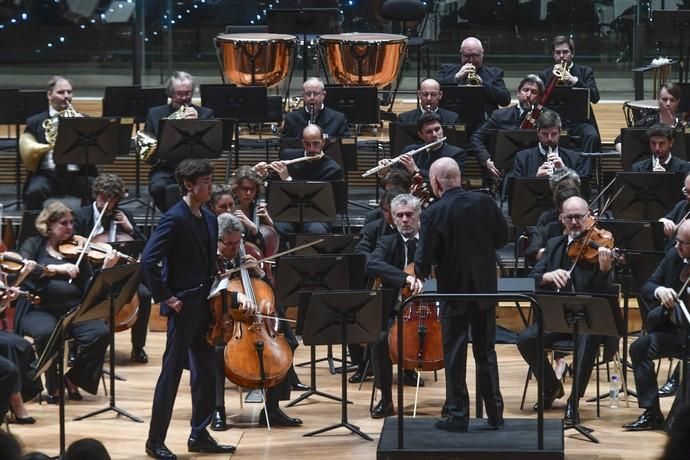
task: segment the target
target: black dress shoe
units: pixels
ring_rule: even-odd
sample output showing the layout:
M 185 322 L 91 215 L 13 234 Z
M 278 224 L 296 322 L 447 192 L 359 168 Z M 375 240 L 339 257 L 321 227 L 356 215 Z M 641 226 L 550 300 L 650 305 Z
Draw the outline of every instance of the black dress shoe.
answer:
M 403 370 L 403 384 L 406 386 L 412 386 L 417 387 L 417 372 L 410 370 Z M 424 379 L 420 377 L 419 384 L 420 387 L 424 387 L 425 385 Z
M 131 352 L 131 360 L 134 362 L 141 363 L 143 364 L 148 363 L 148 356 L 144 349 L 142 348 L 133 348 Z
M 363 370 L 358 369 L 355 373 L 348 378 L 348 382 L 351 383 L 361 383 L 362 381 L 366 381 L 369 377 L 373 376 L 373 370 L 369 369 L 367 370 L 366 375 L 363 372 Z
M 679 384 L 678 380 L 674 374 L 667 382 L 658 389 L 658 397 L 667 397 L 674 396 L 678 390 Z
M 45 398 L 46 403 L 49 404 L 54 405 L 59 404 L 59 395 L 55 395 L 47 394 Z
M 382 399 L 379 402 L 370 413 L 371 417 L 375 419 L 378 419 L 394 415 L 395 411 L 393 403 Z
M 448 406 L 444 403 L 444 404 L 442 407 L 441 416 L 442 418 L 446 418 L 449 417 L 450 413 Z
M 659 430 L 664 427 L 664 417 L 658 408 L 651 409 L 646 409 L 644 413 L 634 422 L 622 425 L 625 430 L 632 431 Z
M 558 399 L 564 396 L 564 389 L 562 383 L 559 382 L 557 386 L 549 393 L 544 395 L 544 409 L 549 410 L 553 407 L 553 403 Z M 535 411 L 539 411 L 539 406 L 537 402 L 533 408 Z
M 190 435 L 187 444 L 189 453 L 190 452 L 219 453 L 234 453 L 236 449 L 236 446 L 218 444 L 216 440 L 211 437 L 205 430 L 196 436 Z
M 500 417 L 501 418 L 488 417 L 487 422 L 488 425 L 492 428 L 497 430 L 503 428 L 505 424 L 504 418 Z
M 171 452 L 162 442 L 147 440 L 145 447 L 147 455 L 153 458 L 161 460 L 175 460 L 177 459 L 176 455 Z
M 211 422 L 210 427 L 213 431 L 225 431 L 231 428 L 227 424 L 226 419 L 226 415 L 225 411 L 223 407 L 217 407 L 214 411 Z
M 297 391 L 307 391 L 311 389 L 311 387 L 300 382 L 296 382 L 291 385 L 291 389 Z
M 13 423 L 15 424 L 24 425 L 31 424 L 35 424 L 36 422 L 35 418 L 30 416 L 24 417 L 19 417 L 12 413 L 13 414 L 7 416 L 6 421 L 11 424 Z
M 67 394 L 69 400 L 78 401 L 84 400 L 79 391 L 78 386 L 70 381 L 65 375 L 65 390 Z
M 290 417 L 279 408 L 274 408 L 269 411 L 268 418 L 271 426 L 295 427 L 303 424 L 302 419 Z M 259 426 L 266 426 L 266 418 L 264 410 L 262 410 L 259 415 Z
M 579 412 L 575 412 L 573 404 L 570 399 L 568 399 L 564 415 L 564 420 L 565 424 L 570 426 L 575 425 L 579 425 L 580 423 Z
M 469 420 L 465 419 L 461 419 L 452 417 L 446 418 L 448 419 L 437 421 L 435 424 L 436 428 L 447 431 L 458 432 L 468 432 Z

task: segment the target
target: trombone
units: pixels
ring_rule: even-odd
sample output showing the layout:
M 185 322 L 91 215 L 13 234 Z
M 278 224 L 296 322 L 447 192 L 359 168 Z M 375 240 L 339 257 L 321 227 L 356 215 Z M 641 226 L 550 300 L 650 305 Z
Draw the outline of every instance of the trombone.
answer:
M 443 137 L 436 140 L 419 148 L 409 152 L 404 153 L 392 159 L 386 164 L 380 164 L 368 170 L 362 174 L 362 177 L 367 177 L 376 173 L 381 170 L 386 168 L 398 162 L 402 159 L 403 155 L 414 155 L 424 150 L 428 150 L 435 146 L 443 143 L 448 138 Z

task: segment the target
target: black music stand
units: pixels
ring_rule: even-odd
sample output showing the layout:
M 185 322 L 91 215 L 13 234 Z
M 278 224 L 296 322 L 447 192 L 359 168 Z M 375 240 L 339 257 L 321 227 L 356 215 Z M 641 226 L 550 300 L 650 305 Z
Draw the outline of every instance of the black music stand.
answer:
M 601 219 L 597 222 L 600 228 L 610 231 L 613 234 L 617 248 L 625 250 L 630 250 L 663 251 L 665 244 L 665 237 L 662 222 L 641 220 L 642 221 L 607 219 Z
M 485 89 L 481 86 L 464 86 L 442 86 L 443 97 L 440 101 L 439 106 L 443 108 L 454 112 L 458 114 L 461 123 L 472 124 L 478 123 L 484 120 L 486 116 L 485 111 Z
M 379 103 L 378 100 L 378 89 L 374 86 L 354 86 L 350 87 L 336 86 L 330 85 L 326 87 L 325 105 L 345 114 L 347 121 L 354 124 L 373 124 L 377 125 L 381 123 Z
M 301 316 L 305 317 L 302 334 L 304 343 L 308 345 L 341 345 L 341 358 L 344 363 L 346 359 L 346 345 L 352 343 L 372 343 L 378 338 L 381 328 L 382 304 L 380 292 L 367 290 L 347 290 L 345 291 L 317 292 L 311 294 L 305 313 Z M 374 440 L 348 421 L 347 404 L 347 373 L 342 371 L 341 378 L 342 397 L 341 402 L 341 422 L 304 434 L 304 436 L 312 436 L 338 428 L 343 427 L 369 441 Z
M 147 117 L 149 108 L 167 104 L 167 96 L 165 88 L 142 88 L 139 86 L 107 86 L 104 92 L 102 117 L 114 117 L 126 119 L 130 119 L 138 131 L 141 123 L 145 122 Z M 135 155 L 135 198 L 133 199 L 124 201 L 123 204 L 131 202 L 137 202 L 146 206 L 149 205 L 140 199 L 141 160 L 138 155 Z M 129 149 L 131 134 L 131 127 L 127 135 L 127 152 Z M 123 125 L 131 124 L 123 121 Z
M 497 168 L 502 170 L 509 171 L 513 169 L 514 158 L 518 152 L 535 146 L 539 143 L 536 130 L 530 129 L 528 130 L 518 129 L 512 130 L 498 130 L 496 134 L 494 154 L 494 161 Z
M 19 101 L 20 94 L 18 89 L 0 89 L 0 99 L 6 102 L 0 105 L 0 125 L 14 125 L 15 129 L 15 174 L 16 200 L 10 203 L 4 204 L 3 207 L 7 207 L 16 206 L 18 209 L 21 202 L 21 158 L 19 150 L 20 124 L 25 121 L 20 110 Z
M 160 136 L 156 155 L 163 161 L 181 162 L 182 160 L 191 158 L 204 159 L 219 158 L 222 151 L 222 125 L 220 120 L 178 119 L 160 119 Z
M 625 187 L 618 197 L 611 203 L 611 210 L 616 218 L 627 220 L 655 220 L 664 216 L 675 204 L 682 197 L 680 192 L 684 179 L 683 175 L 670 172 L 645 172 L 641 173 L 631 172 L 621 172 L 616 174 L 613 193 L 617 193 L 620 188 Z
M 336 208 L 334 188 L 330 182 L 284 181 L 270 182 L 267 192 L 268 211 L 275 221 L 280 221 L 301 224 L 308 222 L 332 222 L 336 215 Z
M 544 295 L 539 294 L 538 299 L 539 305 L 541 306 L 544 324 L 544 330 L 552 332 L 571 333 L 574 346 L 574 356 L 572 372 L 574 376 L 571 402 L 573 406 L 574 421 L 579 420 L 579 393 L 577 373 L 578 339 L 581 334 L 592 335 L 614 336 L 618 337 L 623 334 L 623 322 L 617 302 L 617 297 L 613 296 L 575 294 Z M 592 442 L 599 443 L 598 439 L 591 434 L 593 430 L 578 423 L 566 424 L 565 429 L 574 429 Z
M 115 397 L 115 316 L 125 304 L 129 303 L 136 292 L 140 279 L 139 264 L 127 264 L 101 270 L 94 275 L 84 296 L 75 322 L 77 323 L 94 319 L 108 318 L 109 326 L 110 367 L 109 371 L 110 377 L 110 405 L 74 419 L 76 421 L 92 417 L 112 410 L 118 415 L 124 416 L 135 422 L 144 423 L 141 419 L 116 406 Z
M 678 42 L 679 81 L 683 82 L 687 81 L 688 71 L 688 58 L 690 58 L 690 53 L 684 54 L 687 48 L 688 30 L 690 30 L 690 10 L 680 10 L 657 10 L 653 11 L 654 38 L 659 41 Z
M 34 380 L 38 379 L 43 374 L 48 371 L 53 364 L 56 364 L 58 373 L 59 399 L 59 433 L 60 455 L 64 454 L 66 445 L 65 440 L 65 416 L 64 395 L 65 391 L 64 376 L 64 345 L 70 328 L 78 312 L 77 306 L 59 318 L 53 331 L 50 336 L 42 354 L 40 356 L 30 372 L 30 377 Z
M 511 190 L 509 195 L 508 204 L 509 214 L 511 217 L 513 225 L 517 227 L 523 227 L 535 225 L 541 213 L 553 207 L 553 194 L 549 185 L 549 179 L 545 177 L 508 177 L 508 189 Z
M 590 119 L 590 110 L 589 89 L 570 86 L 554 86 L 550 97 L 546 107 L 559 115 L 565 124 L 572 121 L 585 121 Z
M 625 171 L 630 171 L 634 163 L 651 158 L 651 151 L 649 147 L 649 139 L 647 135 L 648 128 L 621 128 L 621 163 Z M 690 143 L 686 141 L 686 136 L 681 130 L 674 130 L 671 153 L 681 159 L 686 160 L 688 157 L 687 148 Z
M 321 255 L 344 254 L 354 253 L 355 248 L 358 240 L 358 236 L 347 234 L 323 234 L 319 235 L 311 234 L 294 234 L 294 241 L 292 246 L 296 247 L 307 244 L 318 239 L 324 240 L 321 242 L 313 245 L 296 252 L 294 255 Z
M 120 142 L 120 121 L 103 118 L 89 118 L 77 117 L 75 118 L 62 118 L 59 124 L 57 138 L 53 153 L 54 163 L 59 164 L 78 164 L 82 166 L 83 175 L 87 177 L 89 165 L 106 164 L 112 164 L 119 152 Z

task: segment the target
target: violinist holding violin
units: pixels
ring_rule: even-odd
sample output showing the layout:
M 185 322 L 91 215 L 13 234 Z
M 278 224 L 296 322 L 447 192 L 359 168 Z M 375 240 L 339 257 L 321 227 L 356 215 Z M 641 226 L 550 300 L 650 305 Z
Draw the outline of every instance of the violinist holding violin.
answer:
M 87 284 L 92 274 L 92 269 L 87 257 L 83 257 L 78 265 L 61 252 L 61 244 L 74 238 L 72 213 L 69 208 L 58 201 L 43 209 L 37 218 L 36 225 L 39 235 L 27 239 L 20 248 L 20 253 L 23 258 L 36 261 L 39 265 L 24 282 L 24 288 L 41 296 L 41 303 L 30 305 L 24 301 L 18 302 L 15 320 L 15 328 L 19 334 L 32 337 L 38 353 L 42 353 L 60 317 L 80 303 Z M 82 400 L 79 387 L 94 395 L 97 391 L 108 341 L 108 328 L 103 320 L 97 319 L 71 325 L 69 335 L 78 343 L 78 353 L 74 364 L 64 377 L 69 400 Z M 46 374 L 46 383 L 49 403 L 57 404 L 59 389 L 56 369 L 54 365 Z M 115 251 L 110 251 L 104 257 L 103 268 L 109 268 L 117 263 L 120 255 Z
M 688 262 L 690 258 L 690 221 L 686 220 L 679 226 L 674 247 L 670 248 L 651 276 L 642 288 L 642 295 L 647 304 L 652 306 L 644 321 L 648 333 L 640 337 L 631 345 L 630 350 L 639 406 L 645 411 L 633 422 L 623 425 L 624 429 L 632 431 L 657 430 L 664 428 L 664 417 L 660 409 L 657 378 L 654 364 L 659 357 L 680 357 L 685 343 L 684 321 L 680 312 L 679 301 L 687 302 L 687 279 L 690 272 Z M 669 424 L 673 423 L 673 414 L 669 414 L 666 429 L 670 430 Z M 682 391 L 677 391 L 676 397 L 682 397 Z
M 587 248 L 593 252 L 593 257 L 588 260 L 581 260 L 574 267 L 568 250 L 569 246 L 576 245 L 586 234 L 592 224 L 587 202 L 580 197 L 575 196 L 563 201 L 559 218 L 564 227 L 564 235 L 551 238 L 547 242 L 543 255 L 530 274 L 540 290 L 597 293 L 605 294 L 615 292 L 613 285 L 613 258 L 611 249 L 601 246 L 597 249 Z M 547 360 L 544 351 L 536 349 L 537 327 L 534 323 L 519 334 L 517 345 L 520 352 L 532 369 L 537 369 L 537 359 L 544 359 L 544 409 L 551 409 L 555 400 L 564 395 L 563 385 L 556 377 L 553 369 Z M 577 346 L 579 353 L 577 357 L 577 375 L 580 398 L 584 395 L 593 367 L 600 343 L 605 339 L 603 336 L 581 335 Z M 573 335 L 544 331 L 544 345 L 548 346 L 557 341 L 571 339 Z M 565 412 L 566 422 L 580 423 L 569 398 Z
M 94 200 L 92 204 L 80 208 L 74 211 L 74 234 L 88 238 L 104 207 L 105 211 L 98 226 L 94 232 L 94 241 L 108 242 L 123 241 L 143 241 L 147 239 L 137 226 L 131 213 L 117 206 L 126 193 L 125 184 L 118 175 L 110 173 L 98 175 L 92 185 Z M 144 349 L 147 335 L 151 306 L 151 294 L 149 290 L 144 284 L 140 283 L 137 290 L 139 301 L 136 321 L 131 330 L 131 360 L 140 363 L 148 363 L 148 357 Z

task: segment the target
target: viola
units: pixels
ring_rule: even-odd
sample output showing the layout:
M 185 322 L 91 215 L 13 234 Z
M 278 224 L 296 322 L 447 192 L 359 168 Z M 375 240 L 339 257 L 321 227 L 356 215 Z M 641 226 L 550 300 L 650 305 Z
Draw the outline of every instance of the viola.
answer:
M 614 250 L 615 243 L 612 233 L 606 230 L 597 227 L 594 218 L 590 216 L 587 225 L 587 229 L 569 245 L 567 253 L 569 258 L 575 263 L 597 264 L 599 259 L 598 250 L 601 246 L 609 249 Z

